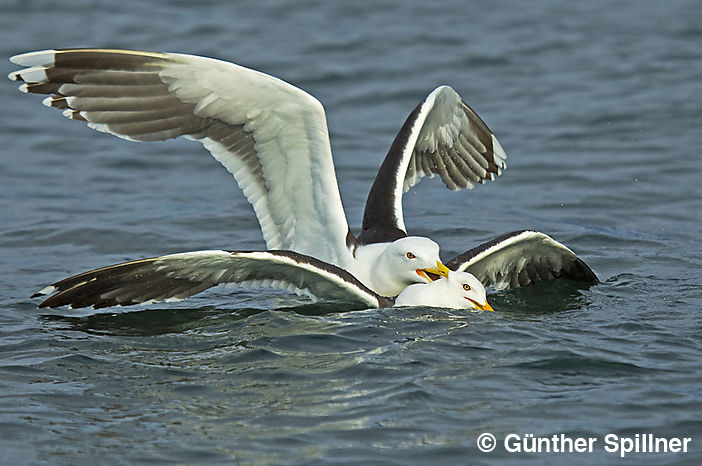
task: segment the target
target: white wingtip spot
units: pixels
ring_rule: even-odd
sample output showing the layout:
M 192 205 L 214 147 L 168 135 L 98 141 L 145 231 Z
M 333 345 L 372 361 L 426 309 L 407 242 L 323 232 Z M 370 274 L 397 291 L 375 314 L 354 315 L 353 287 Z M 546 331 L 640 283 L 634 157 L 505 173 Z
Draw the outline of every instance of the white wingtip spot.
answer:
M 493 150 L 493 154 L 494 152 L 496 158 L 500 159 L 498 164 L 502 169 L 506 168 L 506 160 L 507 156 L 500 144 L 497 140 L 494 135 L 491 135 Z
M 48 78 L 45 67 L 30 67 L 22 70 L 16 71 L 7 76 L 11 79 L 17 81 L 21 80 L 30 83 L 39 83 L 46 82 Z
M 43 296 L 51 294 L 58 289 L 54 285 L 50 285 L 36 292 L 35 295 L 39 296 Z
M 28 93 L 28 87 L 26 83 L 21 85 L 20 84 L 19 91 L 24 93 Z
M 15 64 L 28 67 L 53 65 L 55 62 L 55 57 L 56 51 L 52 49 L 53 50 L 45 50 L 25 53 L 16 55 L 11 57 L 10 61 Z

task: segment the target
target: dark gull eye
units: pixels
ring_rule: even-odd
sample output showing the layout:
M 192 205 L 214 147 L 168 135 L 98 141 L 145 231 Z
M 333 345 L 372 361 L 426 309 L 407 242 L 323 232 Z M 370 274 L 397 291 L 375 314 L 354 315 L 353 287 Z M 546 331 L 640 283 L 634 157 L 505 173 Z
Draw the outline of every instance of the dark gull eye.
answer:
M 411 252 L 407 252 L 406 255 L 407 258 L 410 259 L 414 259 L 417 257 Z
M 471 289 L 470 285 L 466 284 L 463 284 L 463 289 L 467 291 L 470 291 Z

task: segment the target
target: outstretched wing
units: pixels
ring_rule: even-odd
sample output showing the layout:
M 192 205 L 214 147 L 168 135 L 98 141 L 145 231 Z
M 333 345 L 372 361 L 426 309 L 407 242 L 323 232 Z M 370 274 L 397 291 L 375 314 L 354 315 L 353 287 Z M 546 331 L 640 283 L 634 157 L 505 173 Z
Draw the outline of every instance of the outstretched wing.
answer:
M 73 308 L 89 307 L 98 308 L 120 305 L 180 300 L 217 285 L 229 283 L 258 288 L 263 287 L 284 289 L 320 300 L 336 300 L 358 303 L 373 307 L 390 307 L 394 303 L 390 299 L 381 297 L 363 285 L 346 271 L 311 257 L 289 251 L 235 251 L 209 250 L 175 254 L 123 263 L 93 270 L 62 280 L 39 291 L 31 297 L 50 295 L 39 307 L 58 307 L 67 305 Z
M 490 130 L 475 112 L 461 100 L 460 96 L 449 86 L 441 86 L 434 90 L 412 111 L 397 135 L 379 170 L 368 197 L 364 213 L 362 232 L 358 239 L 362 243 L 391 241 L 407 235 L 402 210 L 402 195 L 425 176 L 439 175 L 446 186 L 452 190 L 471 188 L 476 184 L 495 179 L 506 167 L 506 155 Z
M 469 272 L 478 278 L 486 288 L 490 286 L 498 290 L 510 289 L 535 283 L 541 281 L 562 278 L 589 283 L 597 283 L 599 280 L 589 266 L 567 247 L 541 232 L 523 230 L 506 234 L 457 256 L 445 264 L 452 270 Z
M 342 266 L 353 259 L 346 242 L 349 230 L 340 197 L 332 158 L 324 109 L 316 99 L 303 91 L 274 77 L 227 62 L 191 55 L 120 50 L 77 49 L 73 50 L 48 50 L 13 56 L 10 61 L 27 68 L 9 74 L 10 79 L 24 82 L 20 90 L 31 93 L 49 94 L 44 105 L 63 109 L 66 117 L 87 122 L 88 126 L 132 141 L 157 141 L 183 136 L 200 141 L 234 177 L 256 213 L 268 248 L 294 250 Z

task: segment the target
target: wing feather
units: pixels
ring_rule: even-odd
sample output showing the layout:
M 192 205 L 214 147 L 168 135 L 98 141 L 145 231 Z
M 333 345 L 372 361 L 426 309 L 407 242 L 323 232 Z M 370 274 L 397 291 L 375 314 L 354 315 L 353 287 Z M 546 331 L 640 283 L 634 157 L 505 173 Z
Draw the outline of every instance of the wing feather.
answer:
M 342 269 L 311 257 L 290 251 L 234 251 L 210 250 L 175 254 L 117 264 L 89 271 L 60 281 L 37 292 L 33 297 L 51 295 L 38 306 L 43 307 L 70 306 L 74 308 L 88 307 L 99 308 L 120 305 L 124 306 L 145 303 L 180 300 L 220 284 L 237 284 L 247 287 L 263 287 L 284 289 L 316 299 L 348 301 L 374 307 L 392 307 L 392 301 L 378 295 L 363 285 L 350 274 Z
M 503 235 L 457 256 L 445 264 L 452 270 L 469 272 L 478 278 L 486 288 L 490 286 L 499 290 L 510 289 L 535 283 L 541 281 L 563 278 L 588 283 L 598 283 L 598 278 L 586 263 L 567 247 L 541 232 L 522 230 Z
M 24 82 L 20 90 L 31 93 L 49 94 L 44 105 L 62 109 L 68 118 L 84 121 L 92 128 L 134 141 L 156 141 L 184 136 L 200 141 L 225 168 L 232 173 L 256 213 L 268 248 L 294 250 L 342 266 L 353 260 L 346 242 L 349 229 L 341 202 L 332 158 L 324 109 L 318 101 L 303 91 L 279 79 L 231 63 L 191 55 L 121 50 L 74 49 L 32 52 L 12 57 L 12 62 L 27 67 L 9 75 L 10 79 Z
M 390 241 L 406 234 L 402 208 L 402 195 L 424 177 L 438 175 L 446 186 L 452 190 L 471 188 L 475 185 L 496 178 L 506 167 L 506 155 L 490 130 L 475 112 L 461 100 L 460 96 L 450 86 L 441 86 L 428 95 L 411 113 L 400 130 L 382 164 L 369 194 L 364 212 L 362 232 L 358 239 L 363 244 Z

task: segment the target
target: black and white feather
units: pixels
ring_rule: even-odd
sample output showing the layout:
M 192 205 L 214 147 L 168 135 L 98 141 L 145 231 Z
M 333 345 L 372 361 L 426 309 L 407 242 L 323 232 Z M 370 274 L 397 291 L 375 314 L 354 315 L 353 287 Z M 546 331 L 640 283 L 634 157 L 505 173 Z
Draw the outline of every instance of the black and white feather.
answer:
M 10 79 L 23 82 L 21 91 L 48 95 L 43 104 L 61 109 L 66 117 L 86 122 L 90 127 L 133 141 L 156 141 L 182 136 L 200 141 L 234 177 L 256 213 L 268 249 L 286 250 L 309 256 L 364 277 L 377 268 L 385 248 L 379 246 L 407 236 L 402 209 L 402 194 L 424 177 L 438 175 L 449 189 L 469 188 L 498 176 L 505 167 L 506 155 L 488 127 L 451 87 L 441 86 L 429 94 L 408 117 L 394 141 L 378 173 L 367 200 L 359 241 L 350 232 L 339 194 L 324 110 L 314 97 L 280 79 L 224 61 L 184 54 L 98 49 L 36 51 L 12 57 L 12 61 L 27 68 L 9 74 Z M 105 268 L 59 282 L 48 291 L 57 293 L 45 302 L 54 303 L 105 305 L 186 297 L 222 282 L 241 282 L 241 270 L 230 264 L 233 252 L 214 251 L 177 254 Z M 454 269 L 472 272 L 485 284 L 502 290 L 559 277 L 595 282 L 598 278 L 572 251 L 542 233 L 525 231 L 508 234 L 460 255 L 449 263 Z M 294 281 L 281 282 L 319 297 L 327 294 L 306 281 L 307 289 Z M 286 257 L 284 252 L 269 252 L 278 256 L 257 262 L 282 267 Z M 363 278 L 365 284 L 387 295 L 369 279 Z M 318 264 L 311 266 L 317 276 L 326 269 Z M 276 280 L 262 272 L 254 280 Z M 109 290 L 93 285 L 97 280 L 114 288 Z M 143 283 L 127 279 L 134 276 L 149 277 Z M 439 255 L 431 253 L 425 262 L 433 264 Z M 77 295 L 78 290 L 99 294 Z M 428 250 L 436 245 L 427 238 Z
M 466 272 L 454 272 L 444 268 L 439 271 L 443 277 L 429 283 L 415 284 L 406 287 L 396 299 L 382 297 L 366 287 L 344 270 L 314 258 L 289 251 L 235 251 L 209 250 L 163 256 L 118 264 L 90 271 L 62 280 L 39 291 L 33 297 L 50 295 L 39 307 L 52 307 L 69 306 L 73 308 L 91 307 L 98 308 L 121 305 L 149 304 L 162 301 L 170 302 L 183 299 L 219 284 L 236 284 L 243 287 L 284 289 L 316 300 L 341 301 L 362 305 L 371 308 L 398 306 L 425 306 L 462 309 L 494 310 L 487 301 L 485 289 L 477 278 Z
M 363 248 L 368 244 L 388 243 L 406 236 L 402 211 L 401 194 L 425 176 L 439 175 L 450 189 L 460 189 L 492 179 L 504 169 L 506 155 L 489 129 L 449 86 L 441 86 L 428 95 L 409 116 L 387 155 L 368 198 L 360 243 L 350 231 L 341 201 L 333 162 L 324 108 L 313 96 L 275 77 L 231 63 L 192 55 L 104 49 L 74 49 L 31 52 L 11 57 L 11 61 L 26 68 L 9 74 L 10 79 L 23 82 L 21 91 L 48 95 L 43 104 L 61 109 L 66 117 L 88 123 L 89 127 L 133 141 L 158 141 L 182 136 L 199 141 L 232 174 L 256 213 L 267 249 L 295 251 L 355 272 L 378 269 L 383 248 Z M 368 286 L 383 295 L 395 295 L 399 290 L 381 287 L 361 273 L 358 277 Z
M 120 50 L 76 49 L 72 50 L 48 50 L 13 56 L 10 61 L 28 68 L 11 73 L 10 79 L 23 82 L 21 90 L 31 93 L 49 94 L 43 104 L 61 109 L 66 117 L 86 122 L 90 127 L 133 141 L 157 141 L 183 136 L 200 141 L 234 177 L 254 209 L 268 248 L 292 250 L 319 258 L 343 267 L 354 259 L 346 241 L 349 230 L 338 189 L 332 157 L 324 109 L 316 99 L 303 91 L 277 78 L 227 62 L 191 55 Z
M 543 281 L 561 278 L 592 284 L 598 282 L 597 276 L 583 260 L 565 246 L 544 233 L 526 230 L 508 233 L 457 256 L 445 264 L 452 270 L 469 272 L 481 281 L 486 288 L 491 286 L 498 290 L 507 290 Z
M 33 297 L 50 295 L 39 307 L 69 306 L 73 308 L 91 307 L 98 308 L 120 305 L 124 306 L 142 303 L 168 302 L 181 300 L 220 284 L 235 284 L 245 287 L 259 287 L 283 289 L 318 300 L 333 300 L 357 303 L 370 307 L 390 307 L 395 302 L 371 291 L 343 269 L 308 256 L 289 251 L 240 251 L 206 250 L 162 256 L 118 264 L 97 269 L 64 279 L 37 292 Z
M 440 86 L 432 92 L 412 111 L 397 135 L 379 170 L 368 196 L 363 217 L 362 231 L 358 239 L 362 244 L 392 241 L 407 234 L 403 216 L 402 195 L 426 176 L 431 177 L 438 175 L 450 190 L 469 188 L 499 176 L 506 167 L 506 155 L 496 138 L 484 122 L 461 98 L 450 86 Z

